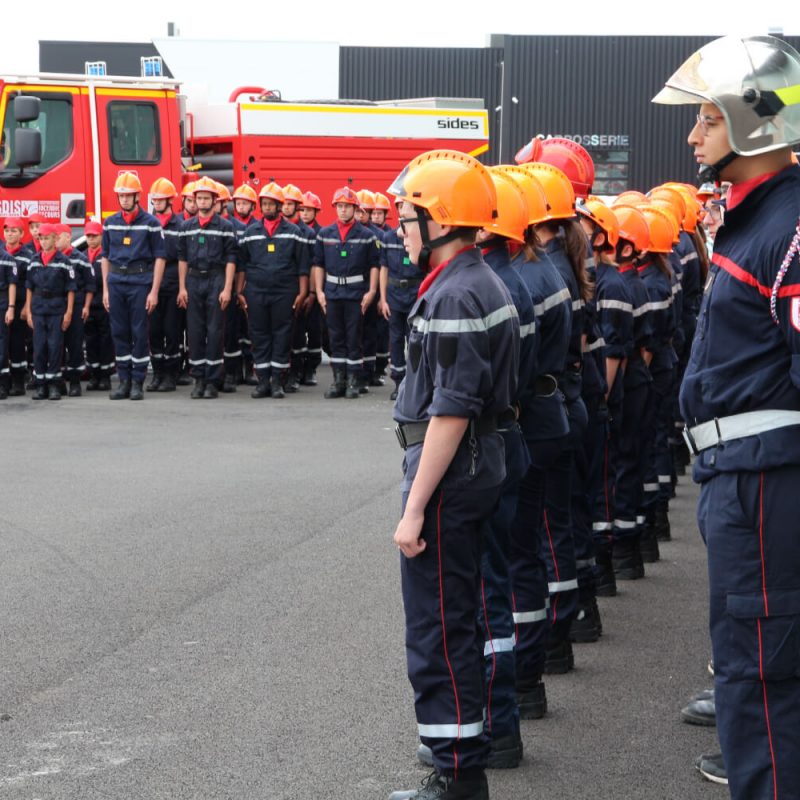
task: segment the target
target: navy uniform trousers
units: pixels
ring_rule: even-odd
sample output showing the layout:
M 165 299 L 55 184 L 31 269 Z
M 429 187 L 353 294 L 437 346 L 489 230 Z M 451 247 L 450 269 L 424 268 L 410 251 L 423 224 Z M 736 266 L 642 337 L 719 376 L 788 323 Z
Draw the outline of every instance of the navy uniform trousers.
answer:
M 256 374 L 260 380 L 281 377 L 289 368 L 294 315 L 292 304 L 297 294 L 296 287 L 289 290 L 273 291 L 257 289 L 248 284 L 245 288 L 250 330 L 253 344 L 252 351 Z
M 113 373 L 115 359 L 108 312 L 104 308 L 101 301 L 93 299 L 89 315 L 84 326 L 86 354 L 92 374 L 98 377 L 108 377 Z
M 334 300 L 328 299 L 327 304 L 326 316 L 330 348 L 330 357 L 332 368 L 345 370 L 348 375 L 353 374 L 361 376 L 364 362 L 363 356 L 362 339 L 363 318 L 359 300 Z
M 146 300 L 151 288 L 151 283 L 134 283 L 114 280 L 115 276 L 110 273 L 108 282 L 109 304 L 109 318 L 115 353 L 118 378 L 122 382 L 132 380 L 142 383 L 145 379 L 149 360 L 149 321 L 146 306 Z
M 515 425 L 509 430 L 502 432 L 505 448 L 506 475 L 498 502 L 490 521 L 490 534 L 484 538 L 481 562 L 481 595 L 479 609 L 479 619 L 484 632 L 486 732 L 492 739 L 514 734 L 519 727 L 519 712 L 516 699 L 515 636 L 512 593 L 509 566 L 509 554 L 511 529 L 516 515 L 519 486 L 530 464 L 529 454 L 519 426 Z
M 33 332 L 34 364 L 34 377 L 37 387 L 51 381 L 60 380 L 62 376 L 62 366 L 64 335 L 62 330 L 63 314 L 33 314 L 34 327 Z
M 64 334 L 64 344 L 65 350 L 64 367 L 64 378 L 71 382 L 79 382 L 86 368 L 84 353 L 84 322 L 82 318 L 82 311 L 85 300 L 85 292 L 75 293 L 74 309 L 70 324 Z
M 159 289 L 158 304 L 150 316 L 149 338 L 154 371 L 164 373 L 172 373 L 177 376 L 180 367 L 182 339 L 181 322 L 181 310 L 177 305 L 178 283 L 177 268 L 169 267 L 165 273 Z
M 224 288 L 225 280 L 224 270 L 215 270 L 206 275 L 188 275 L 186 281 L 188 296 L 187 319 L 190 373 L 193 378 L 221 388 L 224 376 L 223 360 L 225 313 L 220 307 L 219 296 Z
M 797 495 L 800 484 L 800 466 L 788 466 L 760 473 L 741 472 L 721 473 L 702 484 L 698 513 L 699 527 L 707 546 L 710 592 L 710 625 L 714 659 L 717 726 L 733 800 L 798 800 L 800 796 L 800 524 L 797 512 Z
M 412 560 L 401 555 L 401 579 L 406 621 L 406 643 L 408 674 L 415 694 L 415 707 L 421 741 L 431 748 L 439 772 L 452 774 L 457 770 L 484 769 L 488 755 L 488 740 L 484 732 L 484 656 L 480 647 L 485 637 L 478 627 L 482 538 L 490 534 L 488 515 L 497 503 L 500 486 L 488 489 L 436 489 L 426 508 L 421 535 L 427 548 Z M 403 509 L 409 495 L 403 494 Z

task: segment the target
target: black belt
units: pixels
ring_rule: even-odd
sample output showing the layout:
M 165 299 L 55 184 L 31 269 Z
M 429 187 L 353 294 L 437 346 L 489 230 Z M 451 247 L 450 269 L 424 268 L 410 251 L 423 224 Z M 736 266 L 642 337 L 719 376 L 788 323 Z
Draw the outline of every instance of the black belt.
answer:
M 46 299 L 64 298 L 67 295 L 63 292 L 58 292 L 47 290 L 40 289 L 36 289 L 35 292 L 36 296 Z
M 153 271 L 153 266 L 150 264 L 144 264 L 120 265 L 111 263 L 109 266 L 111 273 L 122 275 L 136 275 L 148 273 Z
M 506 429 L 515 421 L 516 415 L 512 408 L 499 415 L 484 415 L 477 419 L 471 419 L 465 436 L 472 439 L 478 436 L 485 436 L 496 432 L 500 429 Z M 397 423 L 395 430 L 398 441 L 403 451 L 414 445 L 422 443 L 426 435 L 430 420 L 408 423 Z
M 422 282 L 422 278 L 402 279 L 398 279 L 390 277 L 388 279 L 388 284 L 391 286 L 404 289 L 411 288 L 418 288 Z
M 205 269 L 193 267 L 188 267 L 188 275 L 198 277 L 206 277 L 210 275 L 215 275 L 224 273 L 226 267 L 222 266 L 211 266 Z
M 550 397 L 554 395 L 558 389 L 558 381 L 555 376 L 548 374 L 544 374 L 535 379 L 534 387 L 535 395 L 538 397 Z

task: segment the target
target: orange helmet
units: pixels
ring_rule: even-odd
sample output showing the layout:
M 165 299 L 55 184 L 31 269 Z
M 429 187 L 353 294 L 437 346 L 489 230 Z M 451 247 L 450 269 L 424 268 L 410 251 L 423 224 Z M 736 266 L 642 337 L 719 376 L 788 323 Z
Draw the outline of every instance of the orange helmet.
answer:
M 675 206 L 668 200 L 661 198 L 650 199 L 646 204 L 658 209 L 665 213 L 669 219 L 673 229 L 673 243 L 677 244 L 680 240 L 681 222 L 676 215 Z
M 650 240 L 648 223 L 643 214 L 639 209 L 629 205 L 615 205 L 611 209 L 619 224 L 619 237 L 631 243 L 637 251 L 643 251 L 649 249 Z
M 575 192 L 569 179 L 565 173 L 558 168 L 551 165 L 537 162 L 531 162 L 521 167 L 540 182 L 547 198 L 548 210 L 547 220 L 568 219 L 575 217 Z
M 359 199 L 359 203 L 361 208 L 366 211 L 370 211 L 375 208 L 375 195 L 369 190 L 364 189 L 356 192 Z
M 131 172 L 121 172 L 115 181 L 114 190 L 115 194 L 134 194 L 142 192 L 142 185 L 137 175 Z
M 177 196 L 177 192 L 173 183 L 169 180 L 165 178 L 158 178 L 152 185 L 150 189 L 150 195 L 151 199 L 171 199 Z
M 283 188 L 283 192 L 285 201 L 293 201 L 299 204 L 303 203 L 304 196 L 302 191 L 296 186 L 292 184 L 286 184 Z
M 492 173 L 498 172 L 506 175 L 517 182 L 525 197 L 528 214 L 528 225 L 538 224 L 548 219 L 548 209 L 547 198 L 542 184 L 527 171 L 520 166 L 508 165 L 501 165 L 490 169 Z
M 532 162 L 546 163 L 556 167 L 566 174 L 573 187 L 576 197 L 585 198 L 591 191 L 595 173 L 593 160 L 587 150 L 572 140 L 560 137 L 555 137 L 546 139 L 535 138 L 518 153 L 515 159 L 520 164 Z
M 247 184 L 243 184 L 235 189 L 233 196 L 233 200 L 239 199 L 246 200 L 256 205 L 258 201 L 258 196 L 254 189 Z
M 639 209 L 647 224 L 649 233 L 649 243 L 647 251 L 657 253 L 671 253 L 673 245 L 674 224 L 664 211 L 652 205 L 643 205 Z
M 697 189 L 693 192 L 689 190 L 685 184 L 677 183 L 668 183 L 659 188 L 666 188 L 673 189 L 681 195 L 684 201 L 686 209 L 683 219 L 683 228 L 692 234 L 696 228 L 698 217 L 698 210 Z
M 258 195 L 259 199 L 263 199 L 265 198 L 274 200 L 282 205 L 285 200 L 285 196 L 282 188 L 275 182 L 271 182 L 263 186 Z
M 193 194 L 204 192 L 209 193 L 217 197 L 219 196 L 220 186 L 217 182 L 210 178 L 205 176 L 200 178 L 194 183 Z
M 375 193 L 374 196 L 375 200 L 375 204 L 374 208 L 377 210 L 382 210 L 389 214 L 391 210 L 391 204 L 388 198 L 384 194 L 380 193 Z
M 303 196 L 303 200 L 300 205 L 304 207 L 311 208 L 318 210 L 322 209 L 321 201 L 318 195 L 311 192 L 306 192 Z
M 497 194 L 497 215 L 491 224 L 485 227 L 486 231 L 523 243 L 525 239 L 525 233 L 528 226 L 528 210 L 524 192 L 520 184 L 496 167 L 489 169 Z
M 220 201 L 224 202 L 228 202 L 232 199 L 231 194 L 229 190 L 226 185 L 219 182 L 217 182 L 218 190 L 218 196 Z
M 673 187 L 659 186 L 652 189 L 648 194 L 648 199 L 664 199 L 669 201 L 674 207 L 676 217 L 682 226 L 686 216 L 686 203 L 683 197 L 679 191 Z
M 425 209 L 433 220 L 442 225 L 483 228 L 491 226 L 497 212 L 497 195 L 493 180 L 487 168 L 476 159 L 462 152 L 450 150 L 434 150 L 419 155 L 407 165 L 394 181 L 388 192 L 419 208 Z
M 615 248 L 618 242 L 620 233 L 618 220 L 611 208 L 610 208 L 598 198 L 590 195 L 585 201 L 576 205 L 576 209 L 578 213 L 588 218 L 596 225 L 603 230 L 606 235 L 607 241 L 610 247 Z
M 640 192 L 633 190 L 623 192 L 615 197 L 612 203 L 612 206 L 620 204 L 623 205 L 628 205 L 633 204 L 647 200 L 647 196 Z
M 184 185 L 181 191 L 181 197 L 184 198 L 193 195 L 196 183 L 196 181 L 190 181 Z
M 353 205 L 358 207 L 360 203 L 359 199 L 355 191 L 348 186 L 344 186 L 334 192 L 331 205 L 334 206 L 338 203 L 344 203 Z

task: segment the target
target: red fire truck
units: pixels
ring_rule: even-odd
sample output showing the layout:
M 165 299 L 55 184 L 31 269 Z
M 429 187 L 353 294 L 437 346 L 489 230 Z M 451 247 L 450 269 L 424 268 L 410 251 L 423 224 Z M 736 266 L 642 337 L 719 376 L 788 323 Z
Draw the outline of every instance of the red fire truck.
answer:
M 167 79 L 51 74 L 29 76 L 0 76 L 0 118 L 2 125 L 0 184 L 0 217 L 38 215 L 78 227 L 88 218 L 102 219 L 118 210 L 112 186 L 120 171 L 135 171 L 146 189 L 157 177 L 166 176 L 179 186 L 203 173 L 231 187 L 247 182 L 257 190 L 262 182 L 292 183 L 321 195 L 324 207 L 335 188 L 348 184 L 383 192 L 402 167 L 419 152 L 437 148 L 456 149 L 476 155 L 488 150 L 488 114 L 479 101 L 447 101 L 438 99 L 373 103 L 339 101 L 290 103 L 258 86 L 235 89 L 225 104 L 198 103 L 180 93 L 179 82 Z M 326 206 L 322 221 L 333 219 Z

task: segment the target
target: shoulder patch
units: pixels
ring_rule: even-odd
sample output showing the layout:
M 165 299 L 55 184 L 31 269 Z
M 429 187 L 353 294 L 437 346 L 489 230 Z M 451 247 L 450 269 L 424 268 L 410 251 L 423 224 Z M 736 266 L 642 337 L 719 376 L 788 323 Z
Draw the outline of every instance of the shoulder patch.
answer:
M 800 297 L 792 297 L 790 318 L 792 326 L 796 331 L 800 332 Z

